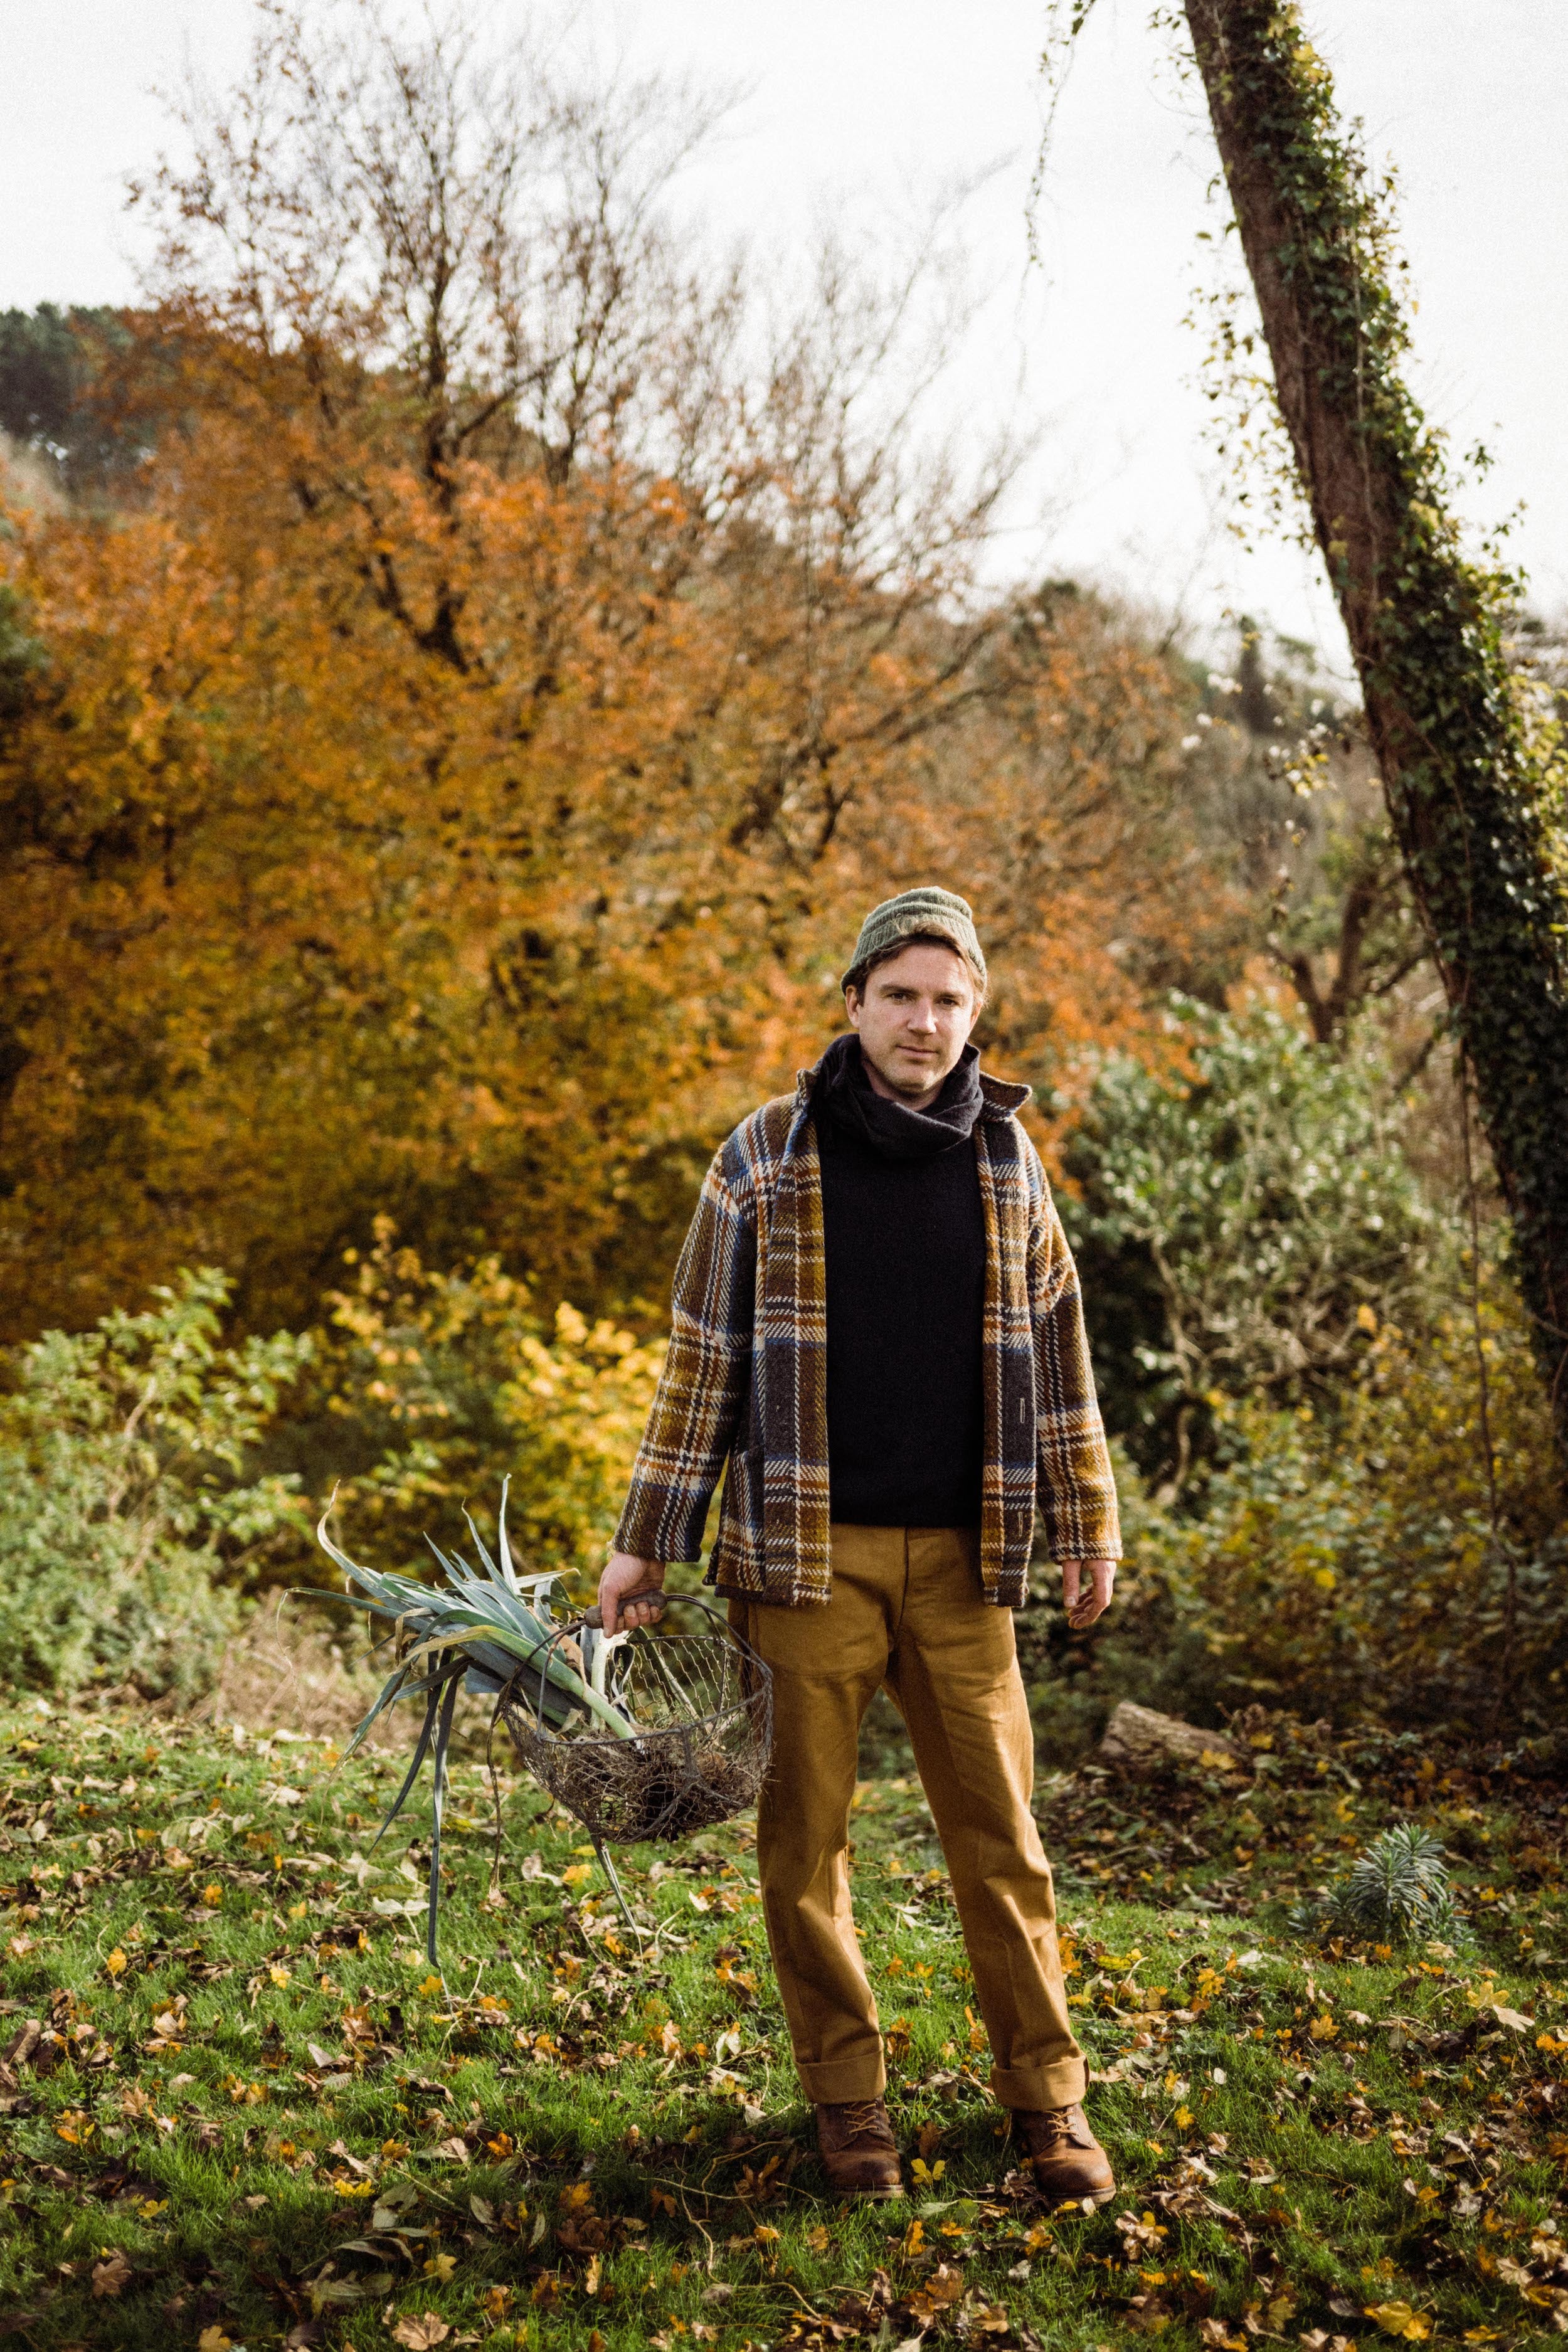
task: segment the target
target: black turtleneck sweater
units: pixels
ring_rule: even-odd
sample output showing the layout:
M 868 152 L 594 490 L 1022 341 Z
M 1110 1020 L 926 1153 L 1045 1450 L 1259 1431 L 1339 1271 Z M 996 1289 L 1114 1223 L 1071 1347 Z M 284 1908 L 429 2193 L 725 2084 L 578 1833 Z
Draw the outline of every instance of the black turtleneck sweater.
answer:
M 821 1164 L 826 1246 L 826 1382 L 831 1517 L 837 1521 L 876 1526 L 972 1527 L 980 1520 L 983 1448 L 982 1349 L 985 1245 L 973 1129 L 981 1108 L 977 1053 L 968 1045 L 935 1104 L 922 1114 L 874 1094 L 864 1073 L 858 1037 L 838 1038 L 825 1056 L 813 1101 Z

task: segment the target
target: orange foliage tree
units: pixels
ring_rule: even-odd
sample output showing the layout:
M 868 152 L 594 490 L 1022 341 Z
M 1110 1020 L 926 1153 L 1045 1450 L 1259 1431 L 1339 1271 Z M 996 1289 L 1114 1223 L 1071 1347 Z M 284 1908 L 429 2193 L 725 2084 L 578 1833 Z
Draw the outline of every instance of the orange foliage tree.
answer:
M 157 443 L 138 496 L 110 510 L 16 511 L 0 551 L 0 853 L 7 899 L 0 1067 L 0 1247 L 7 1336 L 86 1321 L 184 1261 L 232 1268 L 247 1322 L 300 1321 L 382 1212 L 431 1265 L 497 1251 L 543 1301 L 630 1299 L 658 1286 L 702 1156 L 729 1121 L 820 1047 L 837 1020 L 833 984 L 867 899 L 932 874 L 969 893 L 997 950 L 990 1043 L 1026 1076 L 1060 1085 L 1097 1043 L 1142 1034 L 1151 983 L 1188 975 L 1225 928 L 1194 929 L 1191 856 L 1178 831 L 1186 684 L 1169 660 L 1089 598 L 999 595 L 981 576 L 989 531 L 1018 452 L 1000 437 L 963 467 L 921 422 L 947 342 L 929 263 L 879 271 L 826 247 L 797 303 L 765 317 L 742 265 L 711 266 L 670 226 L 668 188 L 704 120 L 656 85 L 605 95 L 483 58 L 457 25 L 401 42 L 363 5 L 312 13 L 265 0 L 251 70 L 224 104 L 190 114 L 194 163 L 147 184 L 163 233 L 158 274 L 119 381 Z

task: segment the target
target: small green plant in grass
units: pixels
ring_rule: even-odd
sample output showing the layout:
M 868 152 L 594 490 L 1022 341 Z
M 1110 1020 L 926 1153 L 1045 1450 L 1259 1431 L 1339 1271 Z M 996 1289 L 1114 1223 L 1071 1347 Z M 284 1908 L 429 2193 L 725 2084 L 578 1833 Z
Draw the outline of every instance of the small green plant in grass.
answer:
M 1454 1941 L 1467 1933 L 1455 1909 L 1444 1848 L 1431 1833 L 1411 1823 L 1387 1829 L 1358 1857 L 1345 1880 L 1324 1898 L 1298 1909 L 1290 1923 L 1304 1933 L 1330 1929 L 1369 1941 L 1394 1943 L 1440 1937 Z

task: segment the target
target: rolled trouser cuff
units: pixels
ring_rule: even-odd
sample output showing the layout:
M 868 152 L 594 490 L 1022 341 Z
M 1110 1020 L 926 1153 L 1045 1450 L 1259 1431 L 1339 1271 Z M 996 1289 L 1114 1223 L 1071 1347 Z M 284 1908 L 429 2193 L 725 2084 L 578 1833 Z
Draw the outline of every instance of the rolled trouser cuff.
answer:
M 1038 2070 L 1021 2070 L 994 2066 L 990 2084 L 998 2104 L 1007 2108 L 1043 2111 L 1082 2103 L 1087 2088 L 1087 2067 L 1082 2058 L 1063 2061 Z
M 818 2064 L 796 2061 L 796 2067 L 807 2099 L 814 2104 L 835 2105 L 883 2095 L 888 2077 L 880 2041 L 862 2055 Z

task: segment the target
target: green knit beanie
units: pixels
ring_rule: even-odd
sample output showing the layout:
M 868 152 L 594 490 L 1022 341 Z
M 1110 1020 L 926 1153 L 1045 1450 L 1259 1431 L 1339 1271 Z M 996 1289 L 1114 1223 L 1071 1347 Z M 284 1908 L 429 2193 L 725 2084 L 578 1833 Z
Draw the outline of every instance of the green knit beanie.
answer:
M 987 983 L 986 967 L 969 905 L 959 896 L 935 887 L 921 887 L 903 892 L 874 908 L 863 922 L 853 958 L 842 984 L 862 972 L 867 963 L 913 933 L 933 935 L 950 942 L 973 968 L 983 992 Z

